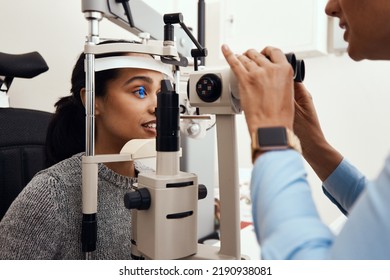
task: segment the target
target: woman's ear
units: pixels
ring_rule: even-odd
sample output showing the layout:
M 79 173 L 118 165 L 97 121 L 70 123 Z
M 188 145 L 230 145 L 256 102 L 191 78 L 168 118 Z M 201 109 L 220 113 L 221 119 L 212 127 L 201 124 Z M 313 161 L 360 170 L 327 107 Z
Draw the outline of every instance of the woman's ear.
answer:
M 85 88 L 82 88 L 80 92 L 80 95 L 81 101 L 85 109 L 86 99 L 86 92 Z M 100 106 L 101 98 L 95 98 L 95 115 L 99 115 L 100 113 L 100 109 L 99 111 Z
M 82 88 L 80 91 L 80 98 L 82 103 L 85 109 L 86 97 L 86 92 L 85 88 Z

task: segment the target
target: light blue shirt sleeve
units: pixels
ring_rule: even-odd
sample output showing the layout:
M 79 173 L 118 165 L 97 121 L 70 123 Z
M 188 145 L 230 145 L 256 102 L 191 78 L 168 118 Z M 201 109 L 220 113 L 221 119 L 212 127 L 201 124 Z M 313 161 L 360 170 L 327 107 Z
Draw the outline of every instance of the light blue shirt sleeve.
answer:
M 327 226 L 323 224 L 318 215 L 306 177 L 306 173 L 301 156 L 298 152 L 292 150 L 267 152 L 257 159 L 252 172 L 251 187 L 252 208 L 254 224 L 258 240 L 261 246 L 262 259 L 323 259 L 328 257 L 328 249 L 332 244 L 334 236 Z
M 390 260 L 390 221 L 389 217 L 390 211 L 390 158 L 387 158 L 384 167 L 376 179 L 372 181 L 366 181 L 365 185 L 362 189 L 362 181 L 358 179 L 359 182 L 358 187 L 350 192 L 351 198 L 345 201 L 351 200 L 352 204 L 348 209 L 349 213 L 348 219 L 343 228 L 335 240 L 330 252 L 330 257 L 334 259 L 368 259 L 375 260 L 379 259 Z M 353 204 L 353 197 L 357 198 Z M 342 198 L 343 194 L 338 196 Z
M 306 173 L 301 156 L 295 150 L 267 152 L 256 160 L 252 173 L 251 186 L 252 207 L 254 224 L 263 259 L 390 259 L 390 223 L 388 217 L 390 210 L 390 160 L 388 159 L 383 170 L 375 181 L 369 182 L 355 169 L 344 160 L 324 184 L 329 192 L 350 213 L 348 219 L 338 236 L 334 236 L 327 226 L 322 222 L 317 212 L 306 177 Z M 348 186 L 354 188 L 349 191 Z
M 347 216 L 352 206 L 355 202 L 364 189 L 368 182 L 363 174 L 362 174 L 344 158 L 339 165 L 332 173 L 323 183 L 323 189 L 325 194 L 340 210 L 340 211 Z

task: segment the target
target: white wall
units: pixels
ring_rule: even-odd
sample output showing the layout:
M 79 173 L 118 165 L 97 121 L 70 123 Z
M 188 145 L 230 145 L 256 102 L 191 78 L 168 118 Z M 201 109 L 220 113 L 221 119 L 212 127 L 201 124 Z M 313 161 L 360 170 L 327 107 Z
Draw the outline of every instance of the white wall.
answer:
M 306 84 L 312 93 L 324 131 L 330 141 L 337 148 L 370 178 L 377 174 L 390 145 L 390 132 L 386 121 L 390 119 L 390 96 L 388 92 L 390 88 L 389 74 L 390 63 L 382 62 L 353 62 L 346 56 L 337 57 L 330 55 L 305 59 L 306 65 Z M 31 80 L 15 79 L 10 91 L 11 106 L 54 111 L 53 105 L 60 97 L 68 94 L 70 87 L 70 76 L 73 65 L 77 57 L 82 50 L 87 29 L 86 21 L 81 11 L 81 0 L 61 1 L 46 0 L 24 1 L 22 6 L 18 1 L 0 0 L 2 15 L 0 19 L 2 31 L 0 52 L 18 53 L 40 51 L 50 67 L 49 71 Z M 183 12 L 187 25 L 195 27 L 196 15 L 196 0 L 176 1 L 166 1 L 150 0 L 146 2 L 164 12 Z M 320 212 L 326 222 L 331 222 L 337 217 L 338 211 L 324 198 L 320 189 L 320 182 L 308 168 L 314 196 Z M 240 167 L 250 168 L 249 137 L 242 116 L 237 116 Z M 128 33 L 104 19 L 101 24 L 101 37 L 127 38 Z M 208 23 L 207 29 L 214 31 L 206 38 L 207 45 L 218 48 L 220 37 L 215 31 L 218 24 Z M 254 29 L 242 30 L 243 35 L 253 36 Z M 212 49 L 210 55 L 216 55 L 220 50 Z M 221 15 L 213 14 L 213 19 L 218 20 Z M 205 1 L 211 3 L 220 2 L 216 0 Z M 247 46 L 260 48 L 264 46 Z
M 2 28 L 0 52 L 16 54 L 34 51 L 38 51 L 45 58 L 50 70 L 33 79 L 15 79 L 9 92 L 11 106 L 37 109 L 52 112 L 54 104 L 61 96 L 69 95 L 71 71 L 78 56 L 83 50 L 85 38 L 88 32 L 88 26 L 81 9 L 81 0 L 43 0 L 25 1 L 21 4 L 10 0 L 0 0 L 1 8 L 1 14 L 0 21 Z M 169 13 L 183 11 L 185 23 L 190 26 L 196 21 L 196 14 L 187 11 L 196 11 L 196 2 L 183 8 L 183 3 L 171 1 L 148 0 L 144 1 L 163 13 Z M 100 38 L 111 38 L 130 39 L 134 36 L 104 18 L 100 24 Z M 164 24 L 161 20 L 161 29 Z
M 83 51 L 84 39 L 87 33 L 87 23 L 81 11 L 81 1 L 55 1 L 47 0 L 25 1 L 19 6 L 15 1 L 1 0 L 2 14 L 0 21 L 4 29 L 1 40 L 1 51 L 15 54 L 33 51 L 37 51 L 45 58 L 50 70 L 33 79 L 15 79 L 9 92 L 11 107 L 23 107 L 51 111 L 55 110 L 53 106 L 60 96 L 69 95 L 71 71 L 78 56 Z M 102 25 L 102 32 L 107 25 L 105 21 Z

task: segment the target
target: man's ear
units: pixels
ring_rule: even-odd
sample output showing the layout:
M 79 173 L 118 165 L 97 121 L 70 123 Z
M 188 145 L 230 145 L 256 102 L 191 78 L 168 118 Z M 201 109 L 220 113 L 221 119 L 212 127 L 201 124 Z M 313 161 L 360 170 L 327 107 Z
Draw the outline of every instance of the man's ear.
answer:
M 81 101 L 85 109 L 86 101 L 86 92 L 85 88 L 82 88 L 80 92 L 80 95 Z M 101 98 L 95 98 L 95 115 L 99 115 L 100 113 L 100 109 L 99 111 L 100 106 Z

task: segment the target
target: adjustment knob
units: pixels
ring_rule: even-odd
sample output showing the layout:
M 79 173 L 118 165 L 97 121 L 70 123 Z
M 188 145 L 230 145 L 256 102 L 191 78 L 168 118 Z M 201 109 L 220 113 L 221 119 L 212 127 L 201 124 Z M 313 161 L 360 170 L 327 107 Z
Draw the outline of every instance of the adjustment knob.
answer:
M 205 185 L 201 184 L 199 184 L 198 187 L 198 200 L 199 200 L 203 199 L 207 197 L 207 189 Z
M 126 193 L 124 197 L 124 203 L 126 208 L 129 209 L 146 210 L 150 208 L 151 202 L 151 198 L 150 193 L 147 188 L 140 188 L 142 189 L 137 189 L 133 191 Z
M 215 101 L 222 96 L 222 84 L 221 80 L 217 75 L 213 74 L 206 74 L 201 77 L 196 84 L 196 91 L 199 98 L 203 101 L 209 103 L 211 103 Z

